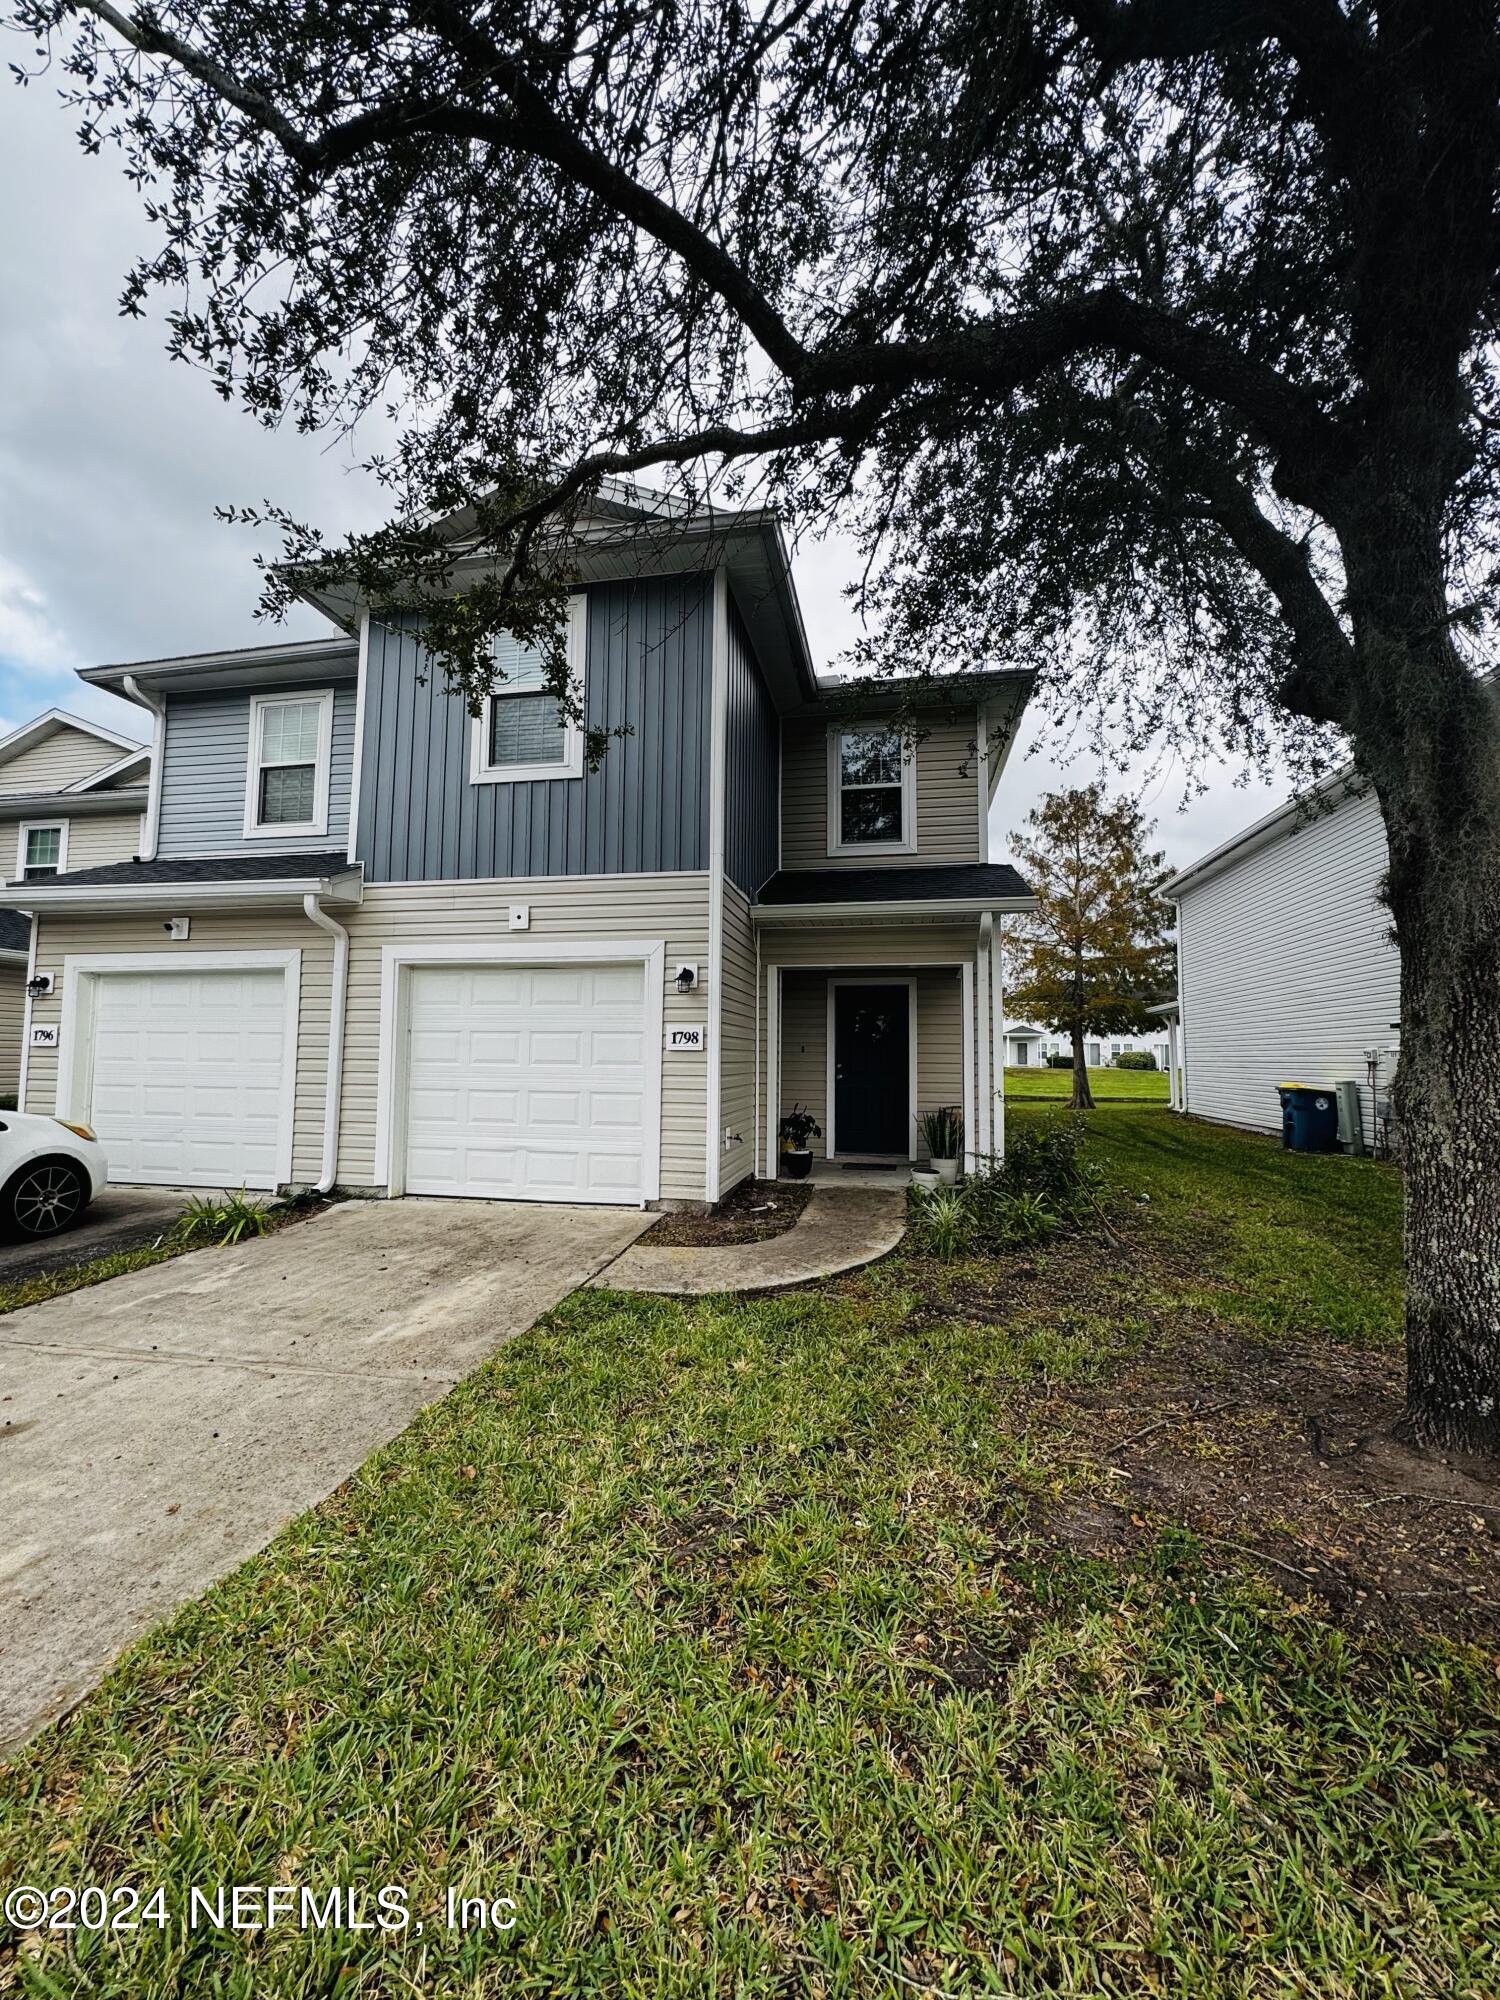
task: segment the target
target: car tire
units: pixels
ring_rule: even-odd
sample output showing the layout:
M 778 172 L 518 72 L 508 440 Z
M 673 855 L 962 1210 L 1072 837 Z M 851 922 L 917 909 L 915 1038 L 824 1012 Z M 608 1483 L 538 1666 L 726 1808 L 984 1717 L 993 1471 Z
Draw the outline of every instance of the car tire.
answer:
M 77 1165 L 65 1159 L 45 1159 L 28 1163 L 12 1179 L 0 1197 L 0 1212 L 11 1234 L 24 1240 L 38 1240 L 55 1235 L 71 1226 L 81 1214 L 90 1197 L 86 1177 Z

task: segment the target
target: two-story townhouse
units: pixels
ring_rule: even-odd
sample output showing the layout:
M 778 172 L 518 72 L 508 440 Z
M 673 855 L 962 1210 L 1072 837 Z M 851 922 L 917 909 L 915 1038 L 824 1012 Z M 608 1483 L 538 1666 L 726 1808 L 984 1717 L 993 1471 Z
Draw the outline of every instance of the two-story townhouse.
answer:
M 755 1169 L 776 1172 L 778 1116 L 796 1100 L 815 1109 L 831 1162 L 904 1162 L 920 1156 L 915 1113 L 942 1102 L 964 1106 L 972 1151 L 998 1148 L 999 920 L 1030 903 L 1019 877 L 987 856 L 988 811 L 1028 684 L 1017 674 L 955 676 L 912 743 L 890 729 L 896 698 L 887 688 L 856 696 L 813 672 L 780 528 L 767 512 L 671 517 L 617 490 L 577 534 L 567 644 L 589 726 L 612 732 L 598 769 L 515 642 L 498 643 L 496 691 L 476 720 L 425 659 L 420 612 L 384 614 L 339 591 L 317 597 L 339 637 L 84 671 L 152 712 L 156 755 L 141 858 L 34 890 L 38 964 L 55 982 L 32 1018 L 57 1027 L 56 1049 L 31 1051 L 26 1103 L 94 1124 L 118 1178 L 194 1184 L 334 1184 L 372 1192 L 641 1203 L 710 1203 Z
M 0 879 L 15 884 L 51 879 L 71 869 L 87 869 L 127 859 L 138 850 L 150 753 L 139 741 L 54 707 L 0 739 Z M 0 908 L 0 1095 L 18 1093 L 26 1028 L 26 987 L 30 972 L 31 921 L 17 908 Z

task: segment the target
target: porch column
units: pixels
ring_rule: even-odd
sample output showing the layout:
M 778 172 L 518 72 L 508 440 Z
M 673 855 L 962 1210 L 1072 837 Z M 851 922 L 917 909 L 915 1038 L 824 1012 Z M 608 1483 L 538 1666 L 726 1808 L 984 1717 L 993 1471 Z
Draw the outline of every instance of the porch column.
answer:
M 1005 1112 L 1004 1075 L 1006 1040 L 1003 983 L 1003 962 L 1002 945 L 1004 917 L 996 918 L 990 946 L 990 980 L 993 1046 L 995 1051 L 992 1083 L 993 1097 L 993 1150 L 996 1157 L 1003 1160 L 1005 1153 Z
M 989 944 L 993 921 L 988 915 L 980 919 L 980 937 L 976 957 L 976 1019 L 978 1058 L 977 1096 L 976 1103 L 978 1128 L 975 1137 L 975 1151 L 980 1160 L 988 1159 L 992 1151 L 990 1131 L 992 1055 L 991 1020 L 989 1001 Z
M 975 1112 L 976 1019 L 975 996 L 975 966 L 972 960 L 962 962 L 962 1002 L 963 1083 L 964 1171 L 972 1171 L 976 1163 L 974 1130 Z
M 765 1136 L 765 1178 L 775 1180 L 779 1169 L 778 1144 L 780 1077 L 780 967 L 772 965 L 766 968 L 765 1014 L 766 1026 L 766 1057 L 765 1080 L 766 1101 Z

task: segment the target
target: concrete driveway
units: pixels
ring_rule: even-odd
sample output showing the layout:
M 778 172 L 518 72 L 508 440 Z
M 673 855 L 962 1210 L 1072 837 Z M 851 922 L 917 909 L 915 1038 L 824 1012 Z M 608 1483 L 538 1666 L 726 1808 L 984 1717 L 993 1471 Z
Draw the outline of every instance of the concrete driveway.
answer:
M 655 1219 L 634 1210 L 408 1199 L 402 1202 L 348 1203 L 239 1248 L 207 1250 L 0 1318 L 0 1747 L 12 1746 L 78 1701 L 125 1644 L 263 1546 L 282 1525 L 323 1497 L 500 1345 L 611 1261 Z

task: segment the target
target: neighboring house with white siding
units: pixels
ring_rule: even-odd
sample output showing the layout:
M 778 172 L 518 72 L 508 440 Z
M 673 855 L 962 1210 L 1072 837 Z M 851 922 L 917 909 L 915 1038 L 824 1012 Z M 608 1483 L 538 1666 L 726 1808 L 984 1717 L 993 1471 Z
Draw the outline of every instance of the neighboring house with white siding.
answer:
M 1044 1065 L 1052 1058 L 1072 1060 L 1071 1037 L 1066 1033 L 1025 1022 L 1006 1024 L 1006 1061 L 1010 1066 L 1021 1067 Z M 1158 1068 L 1165 1069 L 1167 1064 L 1167 1037 L 1165 1031 L 1088 1034 L 1085 1038 L 1085 1064 L 1091 1068 L 1114 1066 L 1122 1054 L 1142 1052 L 1151 1054 Z
M 1376 799 L 1351 773 L 1341 773 L 1307 800 L 1293 800 L 1175 876 L 1164 889 L 1177 911 L 1182 1076 L 1179 1108 L 1208 1118 L 1258 1129 L 1279 1130 L 1278 1084 L 1293 1081 L 1321 1087 L 1349 1079 L 1360 1084 L 1364 1142 L 1374 1138 L 1376 1110 L 1368 1085 L 1369 1058 L 1377 1055 L 1376 1096 L 1383 1098 L 1393 1075 L 1399 1020 L 1399 962 L 1379 888 L 1387 866 L 1386 841 Z
M 14 885 L 127 860 L 137 854 L 148 791 L 149 749 L 137 740 L 54 707 L 0 739 L 0 881 Z M 19 1090 L 26 1022 L 26 989 L 32 924 L 18 909 L 0 909 L 0 1096 L 11 1097 Z
M 1013 672 L 946 675 L 909 732 L 892 686 L 842 686 L 813 670 L 779 525 L 765 510 L 699 518 L 612 485 L 577 534 L 567 650 L 588 725 L 609 737 L 598 768 L 541 680 L 540 657 L 501 638 L 492 695 L 474 719 L 425 652 L 421 611 L 372 610 L 350 588 L 308 598 L 330 621 L 327 638 L 83 670 L 150 714 L 155 752 L 140 859 L 35 885 L 20 902 L 37 915 L 37 969 L 54 982 L 31 1016 L 57 1032 L 27 1060 L 26 1107 L 88 1121 L 101 1133 L 115 1179 L 202 1185 L 339 1185 L 379 1193 L 648 1203 L 712 1203 L 753 1171 L 777 1172 L 779 1119 L 797 1101 L 814 1109 L 826 1172 L 862 1162 L 904 1172 L 921 1154 L 918 1114 L 943 1103 L 963 1107 L 970 1155 L 1001 1148 L 999 926 L 1033 903 L 1015 870 L 989 857 L 988 817 L 1031 682 Z M 454 523 L 457 589 L 482 571 Z

